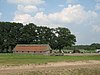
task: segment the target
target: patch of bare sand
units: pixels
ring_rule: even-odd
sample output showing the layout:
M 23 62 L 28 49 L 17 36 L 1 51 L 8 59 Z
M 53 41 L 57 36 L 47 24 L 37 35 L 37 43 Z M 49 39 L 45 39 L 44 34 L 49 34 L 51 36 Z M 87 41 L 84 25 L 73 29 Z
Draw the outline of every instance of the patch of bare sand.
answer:
M 36 71 L 46 69 L 44 70 L 48 69 L 50 69 L 54 68 L 52 69 L 57 68 L 62 68 L 60 67 L 67 68 L 75 68 L 82 67 L 80 68 L 86 67 L 84 68 L 93 67 L 99 68 L 100 66 L 100 61 L 94 60 L 89 60 L 87 61 L 82 61 L 68 62 L 53 62 L 46 64 L 40 64 L 36 65 L 34 64 L 25 65 L 17 66 L 4 66 L 0 67 L 0 75 L 10 75 L 10 73 L 14 73 L 15 71 L 15 73 L 29 71 Z
M 55 62 L 57 63 L 53 62 L 46 64 L 34 66 L 37 67 L 55 67 L 68 66 L 76 66 L 74 65 L 78 66 L 81 65 L 79 66 L 84 65 L 89 65 L 100 64 L 100 61 L 94 60 L 90 60 L 86 61 L 81 61 L 69 62 Z

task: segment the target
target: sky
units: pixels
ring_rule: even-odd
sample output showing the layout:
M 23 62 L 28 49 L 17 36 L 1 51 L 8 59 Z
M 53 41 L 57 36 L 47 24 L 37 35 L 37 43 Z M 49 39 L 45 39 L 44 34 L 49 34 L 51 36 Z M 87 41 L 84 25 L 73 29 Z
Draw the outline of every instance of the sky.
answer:
M 12 22 L 23 23 L 24 25 L 29 23 L 33 23 L 39 26 L 47 26 L 52 28 L 61 27 L 65 27 L 69 29 L 70 29 L 71 33 L 75 35 L 77 40 L 76 44 L 80 44 L 81 45 L 85 44 L 100 43 L 100 0 L 0 0 L 0 21 L 8 22 Z

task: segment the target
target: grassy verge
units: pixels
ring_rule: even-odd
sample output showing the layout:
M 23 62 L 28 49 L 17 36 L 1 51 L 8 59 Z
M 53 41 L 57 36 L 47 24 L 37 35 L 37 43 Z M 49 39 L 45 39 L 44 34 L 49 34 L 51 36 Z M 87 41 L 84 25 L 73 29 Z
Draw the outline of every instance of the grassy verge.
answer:
M 26 54 L 0 54 L 0 65 L 15 65 L 30 64 L 39 64 L 51 62 L 66 61 L 74 61 L 89 60 L 100 60 L 100 55 L 91 55 L 87 56 L 89 55 L 83 56 L 52 56 L 40 55 Z

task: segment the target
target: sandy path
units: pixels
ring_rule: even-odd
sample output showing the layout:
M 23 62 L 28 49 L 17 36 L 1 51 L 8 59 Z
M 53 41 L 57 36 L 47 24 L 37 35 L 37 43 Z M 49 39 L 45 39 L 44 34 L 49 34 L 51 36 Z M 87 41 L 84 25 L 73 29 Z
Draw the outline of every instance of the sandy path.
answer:
M 34 70 L 32 71 L 38 70 L 50 68 L 64 67 L 71 67 L 69 68 L 73 67 L 71 68 L 84 67 L 98 67 L 99 69 L 100 65 L 100 61 L 92 60 L 88 60 L 90 61 L 83 61 L 69 62 L 53 62 L 46 64 L 37 65 L 33 64 L 28 65 L 16 66 L 1 66 L 0 69 L 0 75 L 9 75 L 12 71 L 12 73 L 15 72 L 20 72 L 25 71 Z
M 34 64 L 25 65 L 17 66 L 2 66 L 1 65 L 0 70 L 8 70 L 21 69 L 28 69 L 35 68 L 48 67 L 55 67 L 68 66 L 77 66 L 81 65 L 79 66 L 86 65 L 93 65 L 98 64 L 99 66 L 100 62 L 100 61 L 94 60 L 90 60 L 86 61 L 82 61 L 70 62 L 53 62 L 45 64 L 36 64 L 38 65 Z
M 100 62 L 100 61 L 90 60 L 88 61 L 82 61 L 70 62 L 61 62 L 51 63 L 40 65 L 35 66 L 38 67 L 57 67 L 70 66 L 76 66 L 89 65 L 93 65 L 98 64 L 99 66 Z

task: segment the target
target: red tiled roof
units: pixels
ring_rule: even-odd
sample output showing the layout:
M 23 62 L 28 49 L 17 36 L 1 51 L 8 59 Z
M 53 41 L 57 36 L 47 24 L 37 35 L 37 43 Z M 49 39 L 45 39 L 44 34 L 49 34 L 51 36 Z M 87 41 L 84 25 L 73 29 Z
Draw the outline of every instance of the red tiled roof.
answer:
M 45 51 L 50 49 L 49 45 L 16 45 L 16 48 L 15 46 L 14 51 Z

